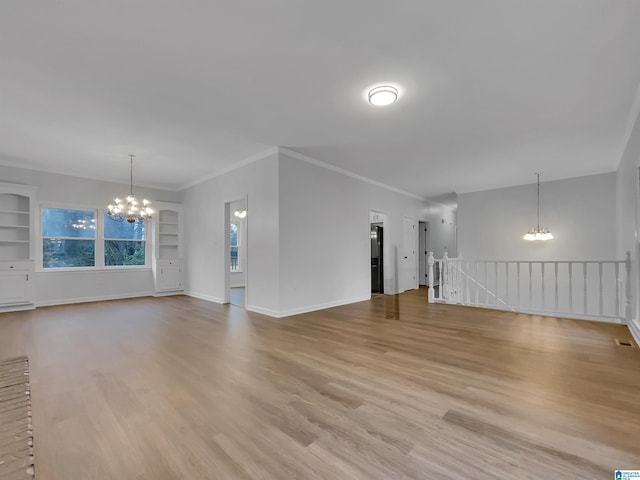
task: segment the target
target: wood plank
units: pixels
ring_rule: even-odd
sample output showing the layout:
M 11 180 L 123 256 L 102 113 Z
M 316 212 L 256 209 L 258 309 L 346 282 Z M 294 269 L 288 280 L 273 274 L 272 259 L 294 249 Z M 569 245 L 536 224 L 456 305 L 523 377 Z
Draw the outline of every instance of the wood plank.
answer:
M 35 455 L 39 477 L 50 479 L 89 478 L 95 479 L 328 478 L 363 479 L 412 478 L 606 478 L 617 468 L 640 468 L 640 349 L 617 347 L 614 338 L 631 339 L 625 326 L 439 304 L 426 303 L 426 288 L 393 296 L 379 295 L 368 301 L 281 319 L 254 314 L 236 306 L 221 305 L 183 296 L 132 299 L 53 307 L 0 314 L 0 350 L 2 357 L 29 356 Z

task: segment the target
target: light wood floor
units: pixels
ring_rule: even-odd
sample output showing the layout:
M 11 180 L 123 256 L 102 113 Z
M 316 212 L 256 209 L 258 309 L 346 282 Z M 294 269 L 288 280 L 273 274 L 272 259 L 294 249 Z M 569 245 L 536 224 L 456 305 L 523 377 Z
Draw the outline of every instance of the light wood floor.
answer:
M 400 479 L 611 479 L 615 468 L 640 468 L 640 350 L 615 346 L 614 338 L 630 339 L 627 327 L 424 303 L 425 291 L 416 291 L 396 296 L 377 296 L 371 301 L 283 319 L 265 317 L 234 306 L 224 306 L 186 297 L 147 298 L 48 308 L 0 315 L 0 357 L 29 355 L 31 371 L 36 474 L 37 480 L 132 479 Z

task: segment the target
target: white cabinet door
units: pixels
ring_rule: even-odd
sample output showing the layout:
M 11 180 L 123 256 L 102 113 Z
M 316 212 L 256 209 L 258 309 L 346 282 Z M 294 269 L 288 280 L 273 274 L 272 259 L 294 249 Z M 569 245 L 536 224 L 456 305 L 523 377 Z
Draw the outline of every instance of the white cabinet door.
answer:
M 32 281 L 31 274 L 26 272 L 0 272 L 0 305 L 6 305 L 28 303 L 32 301 L 31 289 Z
M 182 290 L 181 279 L 181 270 L 179 265 L 165 265 L 160 267 L 157 276 L 157 290 L 161 291 Z

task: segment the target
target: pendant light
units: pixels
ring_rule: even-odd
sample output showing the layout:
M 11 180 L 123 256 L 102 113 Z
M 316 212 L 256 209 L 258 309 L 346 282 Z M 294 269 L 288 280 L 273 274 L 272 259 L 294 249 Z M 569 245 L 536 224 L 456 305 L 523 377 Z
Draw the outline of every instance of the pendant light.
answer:
M 130 154 L 130 192 L 124 200 L 117 197 L 114 201 L 116 203 L 108 205 L 108 214 L 112 220 L 121 222 L 125 220 L 130 223 L 143 223 L 150 219 L 154 211 L 149 207 L 150 203 L 146 198 L 139 202 L 133 192 L 133 159 L 136 155 Z
M 524 240 L 531 241 L 545 241 L 550 240 L 554 238 L 552 234 L 545 228 L 540 228 L 540 178 L 541 172 L 536 172 L 535 174 L 537 177 L 537 223 L 535 228 L 528 231 L 523 237 Z

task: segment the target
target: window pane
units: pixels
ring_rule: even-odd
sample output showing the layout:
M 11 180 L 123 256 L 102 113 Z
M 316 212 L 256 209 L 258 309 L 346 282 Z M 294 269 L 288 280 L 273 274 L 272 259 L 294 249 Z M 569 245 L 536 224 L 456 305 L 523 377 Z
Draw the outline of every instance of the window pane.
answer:
M 106 240 L 105 240 L 105 266 L 111 266 L 134 265 L 145 265 L 145 242 L 141 241 Z
M 237 246 L 238 244 L 238 225 L 234 223 L 230 223 L 230 245 L 233 246 Z
M 49 238 L 43 239 L 43 268 L 83 267 L 90 267 L 95 266 L 95 242 L 92 240 L 76 240 Z
M 126 221 L 119 222 L 114 220 L 108 215 L 104 213 L 104 237 L 107 238 L 122 239 L 141 240 L 145 240 L 144 224 L 140 223 L 130 223 Z
M 42 236 L 47 237 L 95 238 L 95 228 L 96 224 L 94 211 L 86 210 L 77 210 L 53 208 L 42 208 Z

